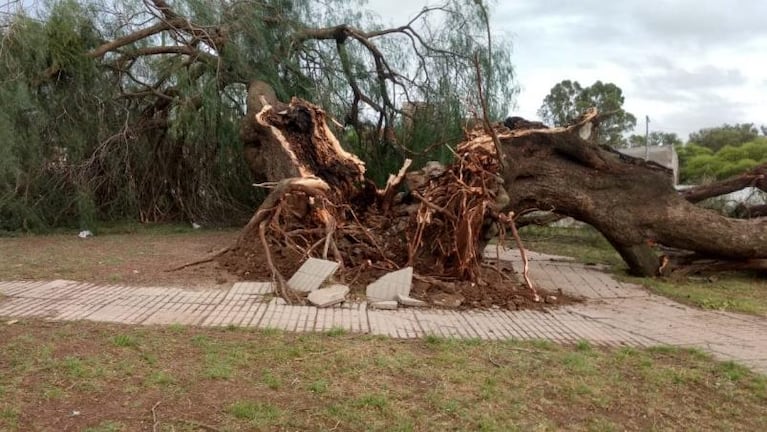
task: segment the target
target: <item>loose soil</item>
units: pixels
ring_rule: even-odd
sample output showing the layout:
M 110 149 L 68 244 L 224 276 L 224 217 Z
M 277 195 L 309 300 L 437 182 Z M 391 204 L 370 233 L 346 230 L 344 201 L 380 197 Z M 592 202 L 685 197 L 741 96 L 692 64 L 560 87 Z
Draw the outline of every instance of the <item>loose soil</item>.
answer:
M 464 299 L 458 309 L 485 308 L 495 307 L 512 310 L 549 308 L 555 306 L 575 303 L 579 300 L 559 292 L 551 293 L 544 290 L 538 290 L 538 294 L 543 301 L 536 301 L 532 292 L 516 280 L 511 263 L 490 261 L 481 270 L 482 282 L 478 284 L 464 281 L 445 279 L 436 280 L 432 277 L 420 278 L 416 274 L 410 296 L 431 303 L 432 297 L 440 293 L 455 295 Z M 263 250 L 257 245 L 251 245 L 245 253 L 227 253 L 218 258 L 218 263 L 229 272 L 237 275 L 244 280 L 260 281 L 269 279 L 271 275 Z M 384 267 L 383 263 L 366 263 L 353 268 L 339 269 L 334 277 L 340 282 L 350 286 L 352 298 L 364 299 L 366 286 L 388 272 L 396 269 Z M 287 279 L 297 270 L 305 259 L 293 249 L 284 248 L 275 250 L 272 255 L 275 266 Z

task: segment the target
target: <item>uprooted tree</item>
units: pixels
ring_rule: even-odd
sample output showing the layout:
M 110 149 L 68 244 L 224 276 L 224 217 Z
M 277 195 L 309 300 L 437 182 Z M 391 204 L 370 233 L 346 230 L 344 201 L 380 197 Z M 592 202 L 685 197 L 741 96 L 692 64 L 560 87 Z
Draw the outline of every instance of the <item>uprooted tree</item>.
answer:
M 343 151 L 324 122 L 322 110 L 296 98 L 278 113 L 268 105 L 247 120 L 274 166 L 285 167 L 273 180 L 280 181 L 245 229 L 233 253 L 242 253 L 255 244 L 267 251 L 288 248 L 305 255 L 329 256 L 348 266 L 375 265 L 391 268 L 414 264 L 420 274 L 478 281 L 483 249 L 494 228 L 514 228 L 514 216 L 535 209 L 547 209 L 591 224 L 609 240 L 636 275 L 658 275 L 669 263 L 659 259 L 649 244 L 659 244 L 696 253 L 696 257 L 747 264 L 767 257 L 767 219 L 738 220 L 698 207 L 674 190 L 667 170 L 653 163 L 629 157 L 590 140 L 601 118 L 593 109 L 569 127 L 551 128 L 514 118 L 502 125 L 475 129 L 456 148 L 454 161 L 444 169 L 424 170 L 408 184 L 406 193 L 394 194 L 395 189 L 406 176 L 407 164 L 380 190 L 364 178 L 364 165 L 353 155 Z M 762 172 L 745 174 L 744 179 L 763 183 Z M 273 272 L 281 279 L 281 275 L 268 258 Z

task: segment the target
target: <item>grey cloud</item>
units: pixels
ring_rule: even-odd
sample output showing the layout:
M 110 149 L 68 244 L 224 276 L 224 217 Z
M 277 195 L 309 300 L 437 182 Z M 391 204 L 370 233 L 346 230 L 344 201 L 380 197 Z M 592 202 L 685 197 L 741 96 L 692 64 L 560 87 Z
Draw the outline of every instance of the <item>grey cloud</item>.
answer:
M 637 7 L 636 18 L 647 33 L 665 38 L 669 43 L 686 42 L 700 47 L 713 44 L 719 45 L 765 35 L 764 18 L 767 14 L 767 2 L 760 0 L 732 0 L 728 1 L 714 0 L 693 1 L 689 0 L 667 0 L 657 7 Z
M 587 37 L 595 44 L 619 45 L 628 43 L 636 46 L 652 44 L 662 49 L 671 45 L 695 51 L 715 45 L 721 46 L 734 42 L 741 43 L 767 34 L 763 21 L 767 14 L 767 2 L 760 0 L 681 0 L 649 1 L 629 0 L 609 2 L 593 0 L 571 1 L 561 0 L 544 2 L 536 1 L 505 3 L 498 5 L 496 11 L 497 25 L 519 32 L 536 29 L 540 32 L 555 32 L 572 36 L 571 43 L 583 43 Z M 546 23 L 556 25 L 556 29 L 545 29 Z
M 739 86 L 747 83 L 747 79 L 740 70 L 719 68 L 712 65 L 707 65 L 692 70 L 674 67 L 669 63 L 663 67 L 661 71 L 649 74 L 639 75 L 635 78 L 635 85 L 639 88 L 645 88 L 668 94 L 681 93 L 692 91 L 706 91 L 723 87 L 734 86 Z
M 748 94 L 756 95 L 767 87 L 761 59 L 767 47 L 767 28 L 764 23 L 767 12 L 767 0 L 626 0 L 607 2 L 603 0 L 547 0 L 498 0 L 495 4 L 492 23 L 494 30 L 510 37 L 514 46 L 513 61 L 517 69 L 527 110 L 537 109 L 537 103 L 556 82 L 563 79 L 578 79 L 583 84 L 589 84 L 598 79 L 615 83 L 623 88 L 626 99 L 651 112 L 655 109 L 670 114 L 664 119 L 657 118 L 658 124 L 686 136 L 689 131 L 726 122 L 765 121 L 748 117 L 766 116 L 767 106 Z M 386 10 L 413 11 L 421 8 L 428 1 L 374 0 L 374 3 L 386 3 Z
M 750 120 L 745 108 L 741 105 L 732 103 L 712 95 L 710 99 L 701 98 L 696 104 L 684 106 L 680 109 L 666 115 L 662 119 L 657 119 L 664 125 L 673 127 L 673 131 L 678 132 L 682 138 L 687 138 L 686 134 L 690 131 L 696 131 L 705 127 L 712 127 L 727 123 L 738 123 Z

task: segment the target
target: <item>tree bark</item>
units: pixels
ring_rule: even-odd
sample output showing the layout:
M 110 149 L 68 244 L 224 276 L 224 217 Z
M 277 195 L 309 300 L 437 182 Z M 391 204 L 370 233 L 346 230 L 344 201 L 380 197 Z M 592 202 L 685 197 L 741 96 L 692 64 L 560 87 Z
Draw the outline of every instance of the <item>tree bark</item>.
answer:
M 706 256 L 727 259 L 767 258 L 767 220 L 740 220 L 724 217 L 712 211 L 697 207 L 676 192 L 664 170 L 638 159 L 625 159 L 609 148 L 596 146 L 579 136 L 594 116 L 567 128 L 514 130 L 500 136 L 504 155 L 507 160 L 504 177 L 511 201 L 510 206 L 517 212 L 532 208 L 550 208 L 557 213 L 569 216 L 592 225 L 604 235 L 622 256 L 633 274 L 654 276 L 660 264 L 647 244 L 657 243 L 676 248 L 694 251 Z

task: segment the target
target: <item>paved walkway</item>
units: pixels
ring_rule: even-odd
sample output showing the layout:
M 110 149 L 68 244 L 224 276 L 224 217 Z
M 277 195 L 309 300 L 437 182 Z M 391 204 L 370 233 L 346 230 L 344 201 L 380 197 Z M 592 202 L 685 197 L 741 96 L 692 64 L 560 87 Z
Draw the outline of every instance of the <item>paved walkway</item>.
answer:
M 403 308 L 393 311 L 367 309 L 366 303 L 346 303 L 337 307 L 323 309 L 307 306 L 291 306 L 270 295 L 270 283 L 237 282 L 232 288 L 193 289 L 160 287 L 132 287 L 116 285 L 98 285 L 62 280 L 46 282 L 0 282 L 0 317 L 34 317 L 55 320 L 83 320 L 148 325 L 177 324 L 208 326 L 237 326 L 280 329 L 299 332 L 324 331 L 338 327 L 352 332 L 385 335 L 398 338 L 415 338 L 431 335 L 460 338 L 503 339 L 546 339 L 567 344 L 585 339 L 598 346 L 637 346 L 668 345 L 700 348 L 723 360 L 735 360 L 767 374 L 767 319 L 732 313 L 698 310 L 649 293 L 640 286 L 619 282 L 595 268 L 541 254 L 531 254 L 531 276 L 541 287 L 585 298 L 584 303 L 543 311 L 510 311 L 498 309 L 461 311 Z M 519 257 L 514 250 L 503 250 L 502 258 L 518 263 Z M 489 248 L 486 254 L 495 256 L 496 248 Z

